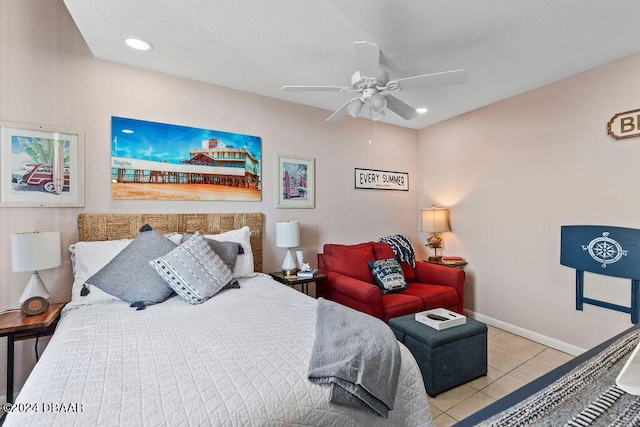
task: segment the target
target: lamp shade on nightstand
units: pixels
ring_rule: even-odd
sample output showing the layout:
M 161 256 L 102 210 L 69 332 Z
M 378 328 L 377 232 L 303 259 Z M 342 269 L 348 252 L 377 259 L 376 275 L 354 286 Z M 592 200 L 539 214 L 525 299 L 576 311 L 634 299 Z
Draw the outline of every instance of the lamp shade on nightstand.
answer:
M 12 271 L 17 272 L 32 271 L 33 273 L 19 301 L 21 303 L 28 298 L 38 296 L 48 299 L 49 295 L 48 291 L 42 282 L 37 271 L 61 266 L 60 233 L 56 231 L 54 232 L 39 232 L 19 233 L 11 234 L 12 258 Z
M 276 246 L 282 248 L 287 248 L 287 252 L 282 267 L 284 273 L 290 275 L 294 274 L 296 269 L 296 263 L 290 249 L 299 246 L 300 242 L 299 221 L 288 221 L 284 222 L 276 222 Z
M 421 209 L 421 232 L 438 233 L 450 231 L 449 220 L 449 210 L 445 208 L 438 208 L 433 205 L 431 209 Z

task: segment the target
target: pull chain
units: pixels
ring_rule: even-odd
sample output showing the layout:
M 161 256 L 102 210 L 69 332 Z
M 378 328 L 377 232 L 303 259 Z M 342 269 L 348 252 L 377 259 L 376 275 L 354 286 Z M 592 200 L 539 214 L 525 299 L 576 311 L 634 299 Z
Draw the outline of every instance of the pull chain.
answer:
M 372 144 L 372 121 L 373 123 L 372 116 L 372 108 L 370 104 L 369 103 L 370 117 L 370 131 L 369 140 L 369 144 Z

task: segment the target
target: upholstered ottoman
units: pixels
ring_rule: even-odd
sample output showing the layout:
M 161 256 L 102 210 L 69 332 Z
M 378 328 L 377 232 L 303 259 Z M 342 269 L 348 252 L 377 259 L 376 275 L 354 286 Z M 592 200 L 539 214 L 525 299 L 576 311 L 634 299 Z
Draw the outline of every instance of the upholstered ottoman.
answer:
M 428 394 L 433 397 L 442 392 L 479 377 L 487 374 L 487 325 L 470 318 L 466 318 L 468 323 L 442 330 L 434 329 L 415 320 L 414 314 L 390 319 L 388 323 L 394 332 L 398 340 L 404 344 L 411 352 L 417 361 L 422 374 L 426 389 Z

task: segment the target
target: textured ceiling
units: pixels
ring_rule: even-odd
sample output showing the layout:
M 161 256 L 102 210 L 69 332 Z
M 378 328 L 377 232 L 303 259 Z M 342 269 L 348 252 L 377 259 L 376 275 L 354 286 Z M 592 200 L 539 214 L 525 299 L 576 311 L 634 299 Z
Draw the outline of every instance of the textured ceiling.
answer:
M 282 85 L 324 85 L 349 86 L 351 74 L 357 70 L 353 41 L 368 41 L 380 45 L 383 64 L 390 68 L 391 79 L 463 68 L 469 76 L 465 84 L 399 92 L 396 96 L 414 107 L 428 107 L 430 112 L 408 122 L 388 111 L 384 122 L 417 129 L 640 52 L 640 1 L 634 0 L 396 0 L 265 0 L 247 1 L 211 0 L 63 0 L 95 57 L 293 102 L 326 109 L 327 117 L 354 95 L 347 93 L 296 93 L 280 91 Z M 143 53 L 130 50 L 122 42 L 129 35 L 152 42 L 153 50 Z M 355 120 L 348 116 L 342 120 Z

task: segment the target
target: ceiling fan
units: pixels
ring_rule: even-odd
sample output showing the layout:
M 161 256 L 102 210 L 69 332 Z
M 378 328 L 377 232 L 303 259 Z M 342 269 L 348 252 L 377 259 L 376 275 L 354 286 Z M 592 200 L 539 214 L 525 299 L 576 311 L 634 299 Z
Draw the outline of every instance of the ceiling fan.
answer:
M 348 101 L 330 116 L 326 121 L 331 122 L 340 121 L 347 113 L 356 119 L 366 104 L 370 106 L 371 119 L 378 120 L 385 116 L 385 108 L 390 110 L 406 120 L 415 119 L 419 113 L 412 107 L 391 94 L 402 90 L 423 89 L 434 86 L 464 83 L 467 78 L 467 73 L 462 69 L 422 75 L 393 80 L 389 80 L 389 73 L 380 67 L 380 49 L 376 44 L 363 41 L 354 43 L 355 51 L 359 69 L 351 76 L 351 86 L 284 86 L 280 89 L 287 91 L 344 92 L 356 92 L 361 94 Z

